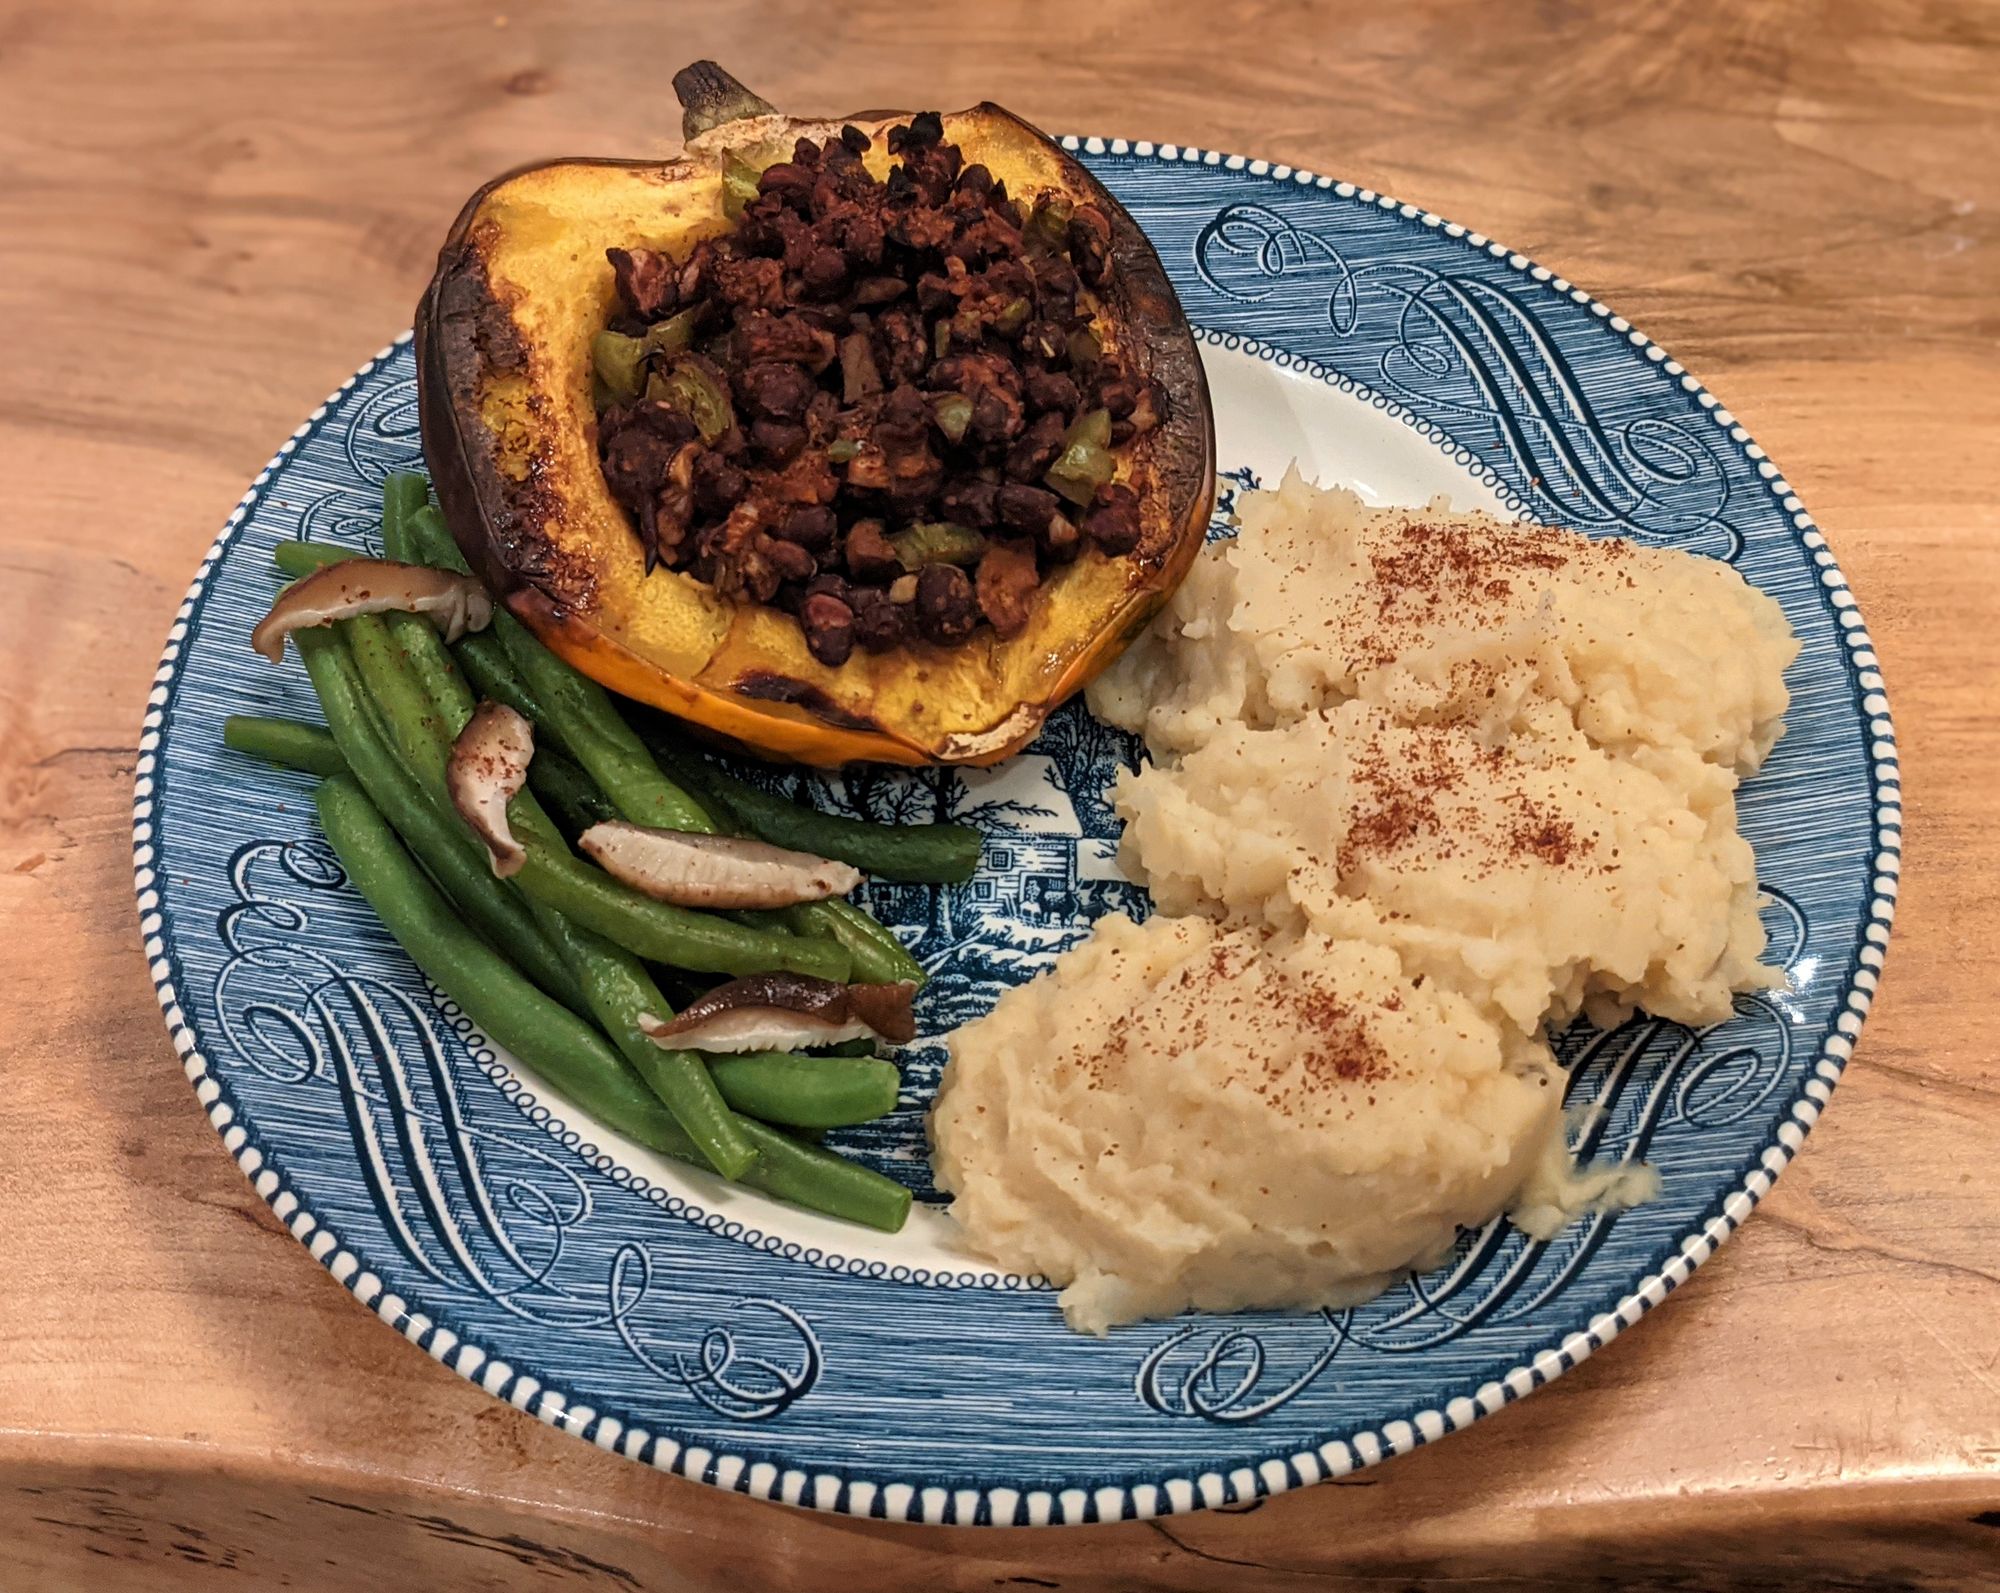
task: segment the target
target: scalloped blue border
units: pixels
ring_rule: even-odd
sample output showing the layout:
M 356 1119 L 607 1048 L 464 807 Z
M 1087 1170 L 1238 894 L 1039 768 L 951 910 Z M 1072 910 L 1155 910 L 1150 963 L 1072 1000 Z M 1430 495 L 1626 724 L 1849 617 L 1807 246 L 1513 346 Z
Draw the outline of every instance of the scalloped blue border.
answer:
M 154 873 L 153 802 L 162 726 L 192 616 L 218 561 L 277 467 L 408 334 L 381 350 L 312 413 L 254 480 L 207 552 L 177 613 L 149 694 L 134 781 L 133 860 L 142 939 L 166 1025 L 197 1098 L 256 1192 L 316 1259 L 383 1321 L 485 1391 L 598 1446 L 695 1480 L 782 1502 L 865 1517 L 969 1525 L 1070 1523 L 1151 1517 L 1266 1497 L 1341 1475 L 1426 1443 L 1503 1407 L 1584 1360 L 1666 1298 L 1739 1227 L 1802 1145 L 1850 1057 L 1880 979 L 1899 885 L 1901 838 L 1900 772 L 1883 678 L 1855 600 L 1820 532 L 1788 483 L 1727 409 L 1664 350 L 1588 293 L 1483 235 L 1392 197 L 1286 165 L 1172 144 L 1064 137 L 1071 152 L 1206 165 L 1329 191 L 1356 204 L 1390 210 L 1500 259 L 1533 280 L 1587 308 L 1681 385 L 1742 450 L 1784 509 L 1815 567 L 1842 634 L 1848 668 L 1867 721 L 1876 846 L 1865 927 L 1840 1006 L 1785 1121 L 1738 1186 L 1723 1196 L 1717 1214 L 1681 1240 L 1680 1253 L 1604 1314 L 1545 1348 L 1498 1380 L 1381 1427 L 1220 1473 L 1089 1490 L 956 1489 L 815 1474 L 690 1446 L 579 1405 L 408 1306 L 294 1194 L 224 1095 L 179 1006 Z

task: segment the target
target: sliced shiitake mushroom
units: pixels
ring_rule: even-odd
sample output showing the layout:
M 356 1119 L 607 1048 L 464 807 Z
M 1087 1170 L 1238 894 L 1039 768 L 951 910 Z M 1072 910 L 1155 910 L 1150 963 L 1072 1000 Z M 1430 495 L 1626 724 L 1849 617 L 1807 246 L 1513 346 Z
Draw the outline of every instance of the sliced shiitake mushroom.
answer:
M 251 647 L 273 663 L 281 662 L 285 639 L 295 630 L 328 625 L 361 614 L 402 611 L 427 615 L 438 625 L 447 642 L 455 642 L 468 631 L 481 630 L 491 621 L 492 600 L 482 586 L 467 576 L 429 567 L 385 560 L 355 558 L 329 564 L 285 588 L 251 634 Z
M 614 821 L 596 824 L 579 837 L 578 846 L 613 877 L 653 898 L 683 906 L 720 909 L 769 909 L 844 895 L 860 886 L 862 874 L 851 865 L 741 837 L 695 834 Z
M 525 860 L 525 851 L 512 833 L 507 808 L 525 785 L 534 750 L 533 724 L 527 718 L 505 704 L 489 701 L 481 703 L 453 744 L 446 768 L 447 787 L 454 807 L 486 845 L 493 874 L 504 879 L 518 872 Z
M 909 982 L 846 985 L 802 975 L 775 973 L 734 980 L 710 990 L 671 1021 L 640 1020 L 649 1038 L 664 1048 L 724 1053 L 811 1048 L 870 1037 L 902 1044 L 916 1037 L 911 1003 L 917 987 Z

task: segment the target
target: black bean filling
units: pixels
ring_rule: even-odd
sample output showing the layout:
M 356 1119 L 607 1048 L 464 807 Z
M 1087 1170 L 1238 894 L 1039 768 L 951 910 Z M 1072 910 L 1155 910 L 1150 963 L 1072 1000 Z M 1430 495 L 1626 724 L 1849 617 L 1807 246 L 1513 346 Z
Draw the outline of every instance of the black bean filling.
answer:
M 880 182 L 861 163 L 871 140 L 851 125 L 823 144 L 800 138 L 791 159 L 755 174 L 730 162 L 723 179 L 738 224 L 678 261 L 658 251 L 611 249 L 620 311 L 594 347 L 599 451 L 608 485 L 636 524 L 648 566 L 687 571 L 729 597 L 775 606 L 797 617 L 814 657 L 836 667 L 857 647 L 884 652 L 916 639 L 952 646 L 988 625 L 1005 638 L 1024 628 L 1042 580 L 1089 542 L 1114 555 L 1131 551 L 1141 534 L 1136 494 L 1113 479 L 1119 447 L 1163 418 L 1164 393 L 1101 344 L 1091 324 L 1100 293 L 1112 281 L 1111 226 L 1099 208 L 1047 194 L 1025 204 L 943 138 L 940 116 L 926 112 L 887 133 L 894 164 Z

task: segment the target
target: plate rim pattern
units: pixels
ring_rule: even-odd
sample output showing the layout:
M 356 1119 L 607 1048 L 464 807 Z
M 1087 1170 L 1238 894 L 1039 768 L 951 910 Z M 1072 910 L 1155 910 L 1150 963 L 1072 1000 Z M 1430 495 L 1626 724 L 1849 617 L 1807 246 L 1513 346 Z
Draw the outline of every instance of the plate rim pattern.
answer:
M 1721 1194 L 1716 1214 L 1684 1235 L 1677 1254 L 1584 1328 L 1563 1334 L 1499 1378 L 1443 1402 L 1289 1455 L 1277 1454 L 1233 1470 L 1055 1493 L 1001 1485 L 957 1489 L 780 1467 L 677 1442 L 579 1404 L 404 1303 L 293 1189 L 227 1098 L 181 1008 L 155 869 L 155 794 L 164 723 L 193 617 L 213 573 L 276 471 L 350 393 L 411 338 L 405 331 L 367 360 L 298 426 L 251 482 L 204 555 L 176 613 L 149 689 L 134 774 L 132 854 L 141 939 L 156 997 L 185 1076 L 226 1149 L 281 1223 L 359 1302 L 429 1355 L 492 1395 L 596 1446 L 693 1480 L 793 1505 L 877 1519 L 956 1525 L 1062 1524 L 1159 1517 L 1199 1508 L 1245 1503 L 1344 1475 L 1430 1442 L 1509 1405 L 1585 1360 L 1666 1299 L 1741 1226 L 1804 1143 L 1853 1052 L 1883 970 L 1899 886 L 1902 814 L 1896 741 L 1879 661 L 1850 589 L 1826 541 L 1786 480 L 1731 412 L 1661 347 L 1585 290 L 1485 235 L 1392 196 L 1290 165 L 1174 143 L 1067 135 L 1059 140 L 1066 151 L 1221 169 L 1317 190 L 1439 231 L 1590 312 L 1692 396 L 1779 501 L 1833 612 L 1850 684 L 1866 728 L 1873 850 L 1856 951 L 1837 1004 L 1790 1110 L 1742 1182 Z M 460 1031 L 476 1050 L 486 1040 L 470 1029 Z

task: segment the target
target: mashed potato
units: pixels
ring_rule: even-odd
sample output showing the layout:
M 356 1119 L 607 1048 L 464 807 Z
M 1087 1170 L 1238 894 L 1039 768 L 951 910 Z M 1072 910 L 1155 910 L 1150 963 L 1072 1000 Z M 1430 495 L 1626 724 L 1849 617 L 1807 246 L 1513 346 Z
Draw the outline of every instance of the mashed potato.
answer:
M 1108 919 L 1046 976 L 1009 992 L 962 1039 L 935 1121 L 937 1163 L 959 1195 L 952 1212 L 984 1248 L 1014 1267 L 1070 1283 L 1062 1301 L 1073 1325 L 1085 1331 L 1191 1306 L 1227 1310 L 1246 1303 L 1305 1306 L 1367 1298 L 1408 1268 L 1441 1259 L 1459 1226 L 1484 1223 L 1523 1183 L 1561 1118 L 1561 1075 L 1546 1051 L 1433 981 L 1417 986 L 1387 948 L 1308 935 L 1274 942 L 1201 919 Z
M 1165 614 L 1090 693 L 1099 715 L 1143 734 L 1154 761 L 1118 783 L 1124 862 L 1164 916 L 1141 927 L 1116 918 L 956 1036 L 932 1122 L 936 1174 L 971 1242 L 1006 1265 L 1062 1282 L 1068 1320 L 1083 1331 L 1180 1309 L 1352 1302 L 1447 1253 L 1457 1232 L 1511 1208 L 1538 1233 L 1553 1231 L 1587 1197 L 1615 1204 L 1644 1194 L 1643 1180 L 1572 1175 L 1562 1143 L 1560 1074 L 1544 1033 L 1581 1009 L 1606 1022 L 1639 1007 L 1694 1026 L 1726 1018 L 1735 992 L 1768 984 L 1751 850 L 1736 830 L 1734 790 L 1777 740 L 1794 642 L 1777 607 L 1722 563 L 1431 508 L 1369 511 L 1352 495 L 1292 479 L 1243 501 L 1241 537 L 1207 550 Z
M 1679 1022 L 1703 1026 L 1728 1016 L 1734 991 L 1766 984 L 1752 851 L 1736 831 L 1731 776 L 1691 754 L 1649 756 L 1643 764 L 1595 749 L 1559 705 L 1544 702 L 1516 715 L 1515 732 L 1495 747 L 1460 722 L 1400 724 L 1381 708 L 1357 699 L 1265 731 L 1231 724 L 1194 751 L 1126 777 L 1117 790 L 1128 870 L 1150 886 L 1156 908 L 1170 914 L 1215 913 L 1280 929 L 1350 937 L 1394 947 L 1409 972 L 1440 978 L 1530 1033 L 1587 1005 L 1605 1023 L 1639 1006 Z
M 1293 473 L 1276 493 L 1247 493 L 1240 502 L 1241 535 L 1205 551 L 1163 615 L 1089 693 L 1093 712 L 1144 735 L 1155 756 L 1193 750 L 1227 726 L 1276 727 L 1353 697 L 1379 704 L 1403 722 L 1465 717 L 1489 742 L 1504 737 L 1524 703 L 1560 702 L 1592 744 L 1610 751 L 1687 750 L 1741 776 L 1755 771 L 1774 744 L 1788 698 L 1781 674 L 1799 650 L 1778 606 L 1722 563 L 1668 550 L 1431 507 L 1370 512 L 1350 491 L 1315 489 Z

